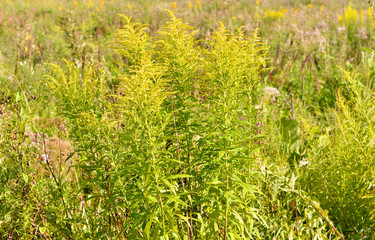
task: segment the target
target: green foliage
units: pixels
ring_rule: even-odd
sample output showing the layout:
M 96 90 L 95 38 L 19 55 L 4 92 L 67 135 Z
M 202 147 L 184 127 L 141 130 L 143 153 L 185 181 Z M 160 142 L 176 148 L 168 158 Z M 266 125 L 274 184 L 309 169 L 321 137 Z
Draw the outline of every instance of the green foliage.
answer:
M 182 239 L 238 239 L 275 237 L 283 239 L 301 236 L 322 239 L 332 235 L 321 214 L 294 189 L 295 178 L 284 178 L 285 172 L 273 173 L 281 170 L 262 161 L 264 146 L 257 141 L 262 138 L 256 124 L 258 111 L 255 107 L 259 102 L 256 96 L 260 85 L 260 70 L 267 62 L 266 54 L 267 49 L 254 32 L 253 36 L 245 36 L 241 28 L 236 33 L 229 31 L 222 23 L 207 43 L 208 48 L 201 48 L 194 37 L 196 31 L 169 12 L 170 20 L 155 38 L 150 37 L 144 26 L 131 22 L 130 18 L 124 17 L 124 25 L 116 34 L 113 48 L 127 59 L 127 64 L 122 66 L 115 87 L 110 86 L 111 77 L 104 69 L 87 65 L 81 70 L 69 61 L 65 61 L 65 68 L 51 63 L 53 73 L 46 80 L 58 105 L 59 114 L 68 120 L 67 127 L 75 149 L 75 163 L 71 168 L 71 174 L 59 175 L 49 166 L 49 171 L 55 181 L 51 184 L 42 177 L 30 194 L 40 193 L 43 183 L 49 190 L 44 192 L 44 208 L 38 207 L 39 196 L 35 202 L 29 202 L 23 214 L 42 210 L 45 214 L 40 214 L 41 227 L 28 226 L 22 235 L 39 230 L 42 235 L 54 238 L 77 238 Z M 289 139 L 286 132 L 295 130 L 283 128 L 283 140 Z M 11 231 L 19 228 L 12 226 L 4 226 Z M 22 175 L 29 187 L 28 175 Z M 9 214 L 15 210 L 8 209 Z
M 372 9 L 365 3 L 356 0 L 347 9 L 343 1 L 180 1 L 171 3 L 163 1 L 55 1 L 27 2 L 5 0 L 0 13 L 0 79 L 0 238 L 31 239 L 345 239 L 373 238 L 374 197 L 372 164 L 373 146 L 373 87 L 374 73 Z M 356 77 L 345 72 L 343 79 L 337 64 L 362 73 Z M 337 28 L 337 16 L 341 8 L 345 10 Z M 173 10 L 165 14 L 165 7 Z
M 373 226 L 373 208 L 374 208 L 372 196 L 373 174 L 373 148 L 372 144 L 374 136 L 373 128 L 374 126 L 374 103 L 372 92 L 365 88 L 361 83 L 356 75 L 344 71 L 344 75 L 347 85 L 347 89 L 342 88 L 338 94 L 337 107 L 335 111 L 335 121 L 334 128 L 329 131 L 315 140 L 314 148 L 315 150 L 311 157 L 311 161 L 302 175 L 301 182 L 301 187 L 307 190 L 313 196 L 320 200 L 323 208 L 327 209 L 331 218 L 335 221 L 337 226 L 345 235 L 350 236 L 361 233 L 368 236 L 372 236 L 367 229 Z M 348 97 L 344 97 L 343 92 L 349 92 Z

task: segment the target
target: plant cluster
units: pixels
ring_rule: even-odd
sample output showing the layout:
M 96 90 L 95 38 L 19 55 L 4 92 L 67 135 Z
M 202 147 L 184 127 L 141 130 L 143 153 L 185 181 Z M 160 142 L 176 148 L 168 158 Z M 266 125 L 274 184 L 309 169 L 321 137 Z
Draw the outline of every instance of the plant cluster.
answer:
M 36 1 L 13 0 L 0 3 L 0 238 L 9 239 L 363 239 L 374 239 L 374 159 L 374 100 L 373 96 L 375 71 L 372 5 L 361 1 L 284 0 L 266 1 L 229 0 L 225 1 L 124 1 L 120 0 Z
M 9 206 L 11 200 L 24 209 L 18 212 L 24 216 L 13 215 L 14 209 L 1 208 L 6 217 L 2 221 L 2 230 L 18 237 L 36 235 L 51 238 L 117 238 L 210 239 L 214 238 L 231 239 L 255 238 L 308 236 L 321 238 L 336 234 L 330 226 L 331 222 L 318 211 L 319 206 L 308 201 L 301 192 L 294 189 L 295 180 L 272 171 L 268 162 L 264 160 L 264 149 L 256 122 L 259 116 L 256 108 L 258 91 L 261 85 L 259 71 L 267 62 L 265 55 L 267 50 L 254 31 L 254 36 L 245 36 L 240 28 L 236 33 L 228 31 L 223 24 L 215 32 L 204 48 L 198 46 L 193 28 L 178 19 L 170 12 L 170 20 L 155 38 L 151 38 L 143 25 L 131 22 L 130 18 L 124 17 L 124 25 L 116 34 L 113 49 L 127 59 L 127 64 L 122 66 L 116 86 L 110 85 L 110 77 L 103 68 L 88 66 L 79 70 L 73 63 L 66 61 L 63 68 L 51 63 L 53 73 L 46 81 L 56 99 L 58 112 L 67 122 L 67 129 L 75 150 L 73 163 L 67 172 L 62 171 L 74 154 L 63 158 L 63 164 L 55 164 L 47 154 L 43 155 L 49 177 L 37 174 L 44 166 L 30 168 L 29 156 L 4 156 L 7 162 L 1 170 L 24 176 L 22 180 L 3 188 L 2 197 L 4 206 Z M 10 193 L 22 187 L 22 198 L 18 194 L 10 199 Z M 28 220 L 20 222 L 20 228 L 11 224 L 16 218 Z M 270 101 L 274 101 L 277 94 L 272 94 Z M 14 163 L 8 161 L 17 157 L 18 161 Z M 23 148 L 16 147 L 17 152 Z

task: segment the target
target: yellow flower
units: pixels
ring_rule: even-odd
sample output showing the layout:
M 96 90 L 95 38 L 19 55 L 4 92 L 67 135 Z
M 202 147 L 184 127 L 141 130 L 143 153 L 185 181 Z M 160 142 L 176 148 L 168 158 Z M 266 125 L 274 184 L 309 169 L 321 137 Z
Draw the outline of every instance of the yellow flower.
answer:
M 190 2 L 188 2 L 187 6 L 188 8 L 192 8 L 193 6 L 194 5 Z
M 174 9 L 178 8 L 177 7 L 177 3 L 176 2 L 172 2 L 171 4 L 171 8 Z
M 322 5 L 319 7 L 320 11 L 323 11 L 324 10 L 324 6 Z
M 231 18 L 234 20 L 238 19 L 234 16 Z
M 75 7 L 78 7 L 79 5 L 77 1 L 75 1 L 74 4 Z
M 104 1 L 102 0 L 100 1 L 100 5 L 104 5 Z
M 62 7 L 60 6 L 57 7 L 59 8 L 57 9 L 62 10 Z
M 256 6 L 259 6 L 260 3 L 259 0 L 256 1 Z
M 285 9 L 280 10 L 284 13 L 289 12 L 287 11 L 289 10 Z
M 298 9 L 294 9 L 292 10 L 296 13 L 298 13 Z
M 341 15 L 339 13 L 338 18 L 339 23 L 342 23 L 343 21 L 343 19 Z
M 93 4 L 92 0 L 88 0 L 90 1 L 86 4 L 87 8 L 90 8 L 92 6 L 90 5 L 94 5 Z
M 201 4 L 200 0 L 195 0 L 196 5 L 195 6 L 196 9 L 200 9 L 198 8 L 202 7 L 202 2 Z
M 264 18 L 269 20 L 273 20 L 282 19 L 284 16 L 284 12 L 282 11 L 275 11 L 273 10 L 271 11 L 267 9 L 265 9 L 264 14 Z
M 96 6 L 96 11 L 99 12 L 99 8 L 97 7 Z
M 314 6 L 312 4 L 308 4 L 308 6 L 310 9 Z
M 127 3 L 127 7 L 130 11 L 132 8 L 129 2 Z

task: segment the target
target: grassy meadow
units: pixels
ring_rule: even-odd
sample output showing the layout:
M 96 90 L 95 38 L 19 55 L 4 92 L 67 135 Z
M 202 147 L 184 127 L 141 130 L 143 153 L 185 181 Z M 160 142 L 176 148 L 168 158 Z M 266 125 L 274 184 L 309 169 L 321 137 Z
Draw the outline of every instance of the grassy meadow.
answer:
M 181 0 L 177 1 L 151 0 L 128 1 L 124 0 L 0 0 L 0 239 L 224 239 L 375 239 L 375 77 L 375 13 L 371 1 L 348 0 Z

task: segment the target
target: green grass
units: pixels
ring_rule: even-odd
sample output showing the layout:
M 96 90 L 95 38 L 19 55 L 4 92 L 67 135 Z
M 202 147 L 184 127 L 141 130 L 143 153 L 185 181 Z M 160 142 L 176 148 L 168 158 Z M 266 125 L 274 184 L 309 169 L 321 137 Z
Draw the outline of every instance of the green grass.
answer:
M 375 22 L 371 5 L 363 1 L 247 1 L 243 0 L 213 1 L 127 1 L 111 0 L 95 1 L 10 0 L 0 3 L 0 237 L 6 239 L 312 239 L 372 239 L 374 226 L 374 145 L 374 34 Z

